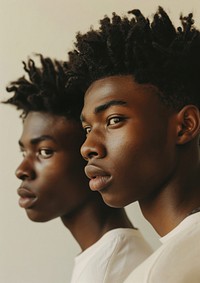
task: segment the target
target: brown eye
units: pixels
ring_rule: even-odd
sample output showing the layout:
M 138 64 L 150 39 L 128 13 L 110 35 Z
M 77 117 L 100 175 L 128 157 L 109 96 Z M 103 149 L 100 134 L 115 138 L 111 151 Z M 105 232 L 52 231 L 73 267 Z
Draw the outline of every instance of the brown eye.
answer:
M 108 127 L 110 125 L 114 125 L 122 121 L 122 118 L 120 117 L 113 117 L 108 120 L 108 125 L 107 123 Z
M 84 127 L 84 130 L 86 135 L 90 133 L 91 131 L 91 127 L 87 126 L 89 127 Z
M 54 152 L 52 149 L 40 149 L 38 153 L 39 157 L 44 158 L 42 159 L 47 159 L 53 156 Z

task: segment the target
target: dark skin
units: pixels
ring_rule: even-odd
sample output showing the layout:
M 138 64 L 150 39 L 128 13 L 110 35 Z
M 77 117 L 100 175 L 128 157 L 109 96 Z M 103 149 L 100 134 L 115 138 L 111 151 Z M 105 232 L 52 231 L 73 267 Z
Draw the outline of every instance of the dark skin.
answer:
M 178 112 L 165 106 L 158 96 L 158 90 L 155 86 L 136 83 L 132 76 L 112 76 L 94 82 L 86 92 L 84 106 L 82 113 L 82 124 L 87 136 L 86 140 L 81 149 L 82 156 L 88 161 L 85 171 L 90 180 L 90 188 L 95 191 L 99 191 L 107 204 L 114 207 L 122 207 L 138 200 L 144 216 L 154 227 L 157 232 L 162 236 L 166 234 L 179 224 L 192 210 L 200 205 L 200 158 L 199 145 L 200 117 L 198 108 L 193 105 L 187 105 Z
M 84 173 L 84 169 L 85 162 L 78 151 L 83 140 L 83 132 L 79 123 L 64 117 L 42 112 L 30 112 L 27 116 L 24 122 L 22 135 L 19 141 L 20 148 L 23 154 L 23 160 L 16 171 L 16 176 L 22 180 L 18 193 L 20 197 L 19 201 L 19 205 L 26 210 L 27 215 L 32 221 L 39 222 L 44 222 L 60 217 L 64 225 L 68 228 L 83 250 L 87 248 L 97 241 L 103 234 L 112 229 L 122 227 L 131 228 L 132 226 L 124 210 L 110 208 L 104 204 L 100 195 L 92 192 L 88 187 L 88 180 Z

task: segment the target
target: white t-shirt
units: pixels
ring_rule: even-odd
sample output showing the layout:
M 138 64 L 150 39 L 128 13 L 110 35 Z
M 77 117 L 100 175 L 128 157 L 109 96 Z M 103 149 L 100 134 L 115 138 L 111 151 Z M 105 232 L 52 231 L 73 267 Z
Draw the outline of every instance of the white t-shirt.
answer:
M 146 260 L 131 273 L 125 282 L 126 283 L 200 283 L 200 212 L 191 215 L 185 218 L 178 226 L 165 236 L 161 240 L 163 245 Z
M 97 242 L 80 254 L 75 258 L 75 263 L 71 281 L 71 283 L 120 283 L 124 281 L 124 280 L 132 270 L 149 256 L 152 252 L 152 250 L 139 231 L 140 230 L 125 228 L 118 228 L 110 231 L 103 235 Z

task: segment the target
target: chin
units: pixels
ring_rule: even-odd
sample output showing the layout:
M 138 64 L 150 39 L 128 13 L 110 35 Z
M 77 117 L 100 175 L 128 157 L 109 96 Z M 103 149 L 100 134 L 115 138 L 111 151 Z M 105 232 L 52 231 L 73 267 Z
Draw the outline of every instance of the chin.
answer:
M 35 222 L 44 223 L 42 222 L 47 222 L 55 218 L 56 217 L 50 217 L 46 215 L 32 210 L 33 211 L 26 210 L 27 217 L 32 221 Z
M 119 199 L 114 196 L 110 196 L 112 195 L 102 193 L 102 197 L 104 202 L 105 202 L 105 204 L 113 208 L 122 208 L 127 205 L 126 203 Z

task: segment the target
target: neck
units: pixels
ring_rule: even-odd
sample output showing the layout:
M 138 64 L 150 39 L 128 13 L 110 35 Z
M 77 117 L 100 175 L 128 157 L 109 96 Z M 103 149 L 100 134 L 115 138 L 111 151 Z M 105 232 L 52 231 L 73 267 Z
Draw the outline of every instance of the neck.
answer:
M 100 195 L 98 197 L 92 198 L 87 202 L 77 211 L 73 213 L 69 216 L 69 215 L 62 217 L 61 219 L 63 223 L 70 231 L 80 246 L 83 251 L 92 245 L 97 241 L 107 232 L 113 229 L 120 228 L 134 228 L 130 221 L 124 209 L 118 209 L 109 207 L 104 204 Z
M 173 178 L 159 190 L 157 194 L 142 200 L 139 202 L 142 212 L 144 216 L 151 224 L 160 236 L 164 236 L 172 230 L 185 218 L 195 209 L 200 206 L 200 166 L 198 161 L 193 158 L 193 162 L 189 163 L 188 159 L 186 160 L 182 160 L 181 165 L 175 173 Z

